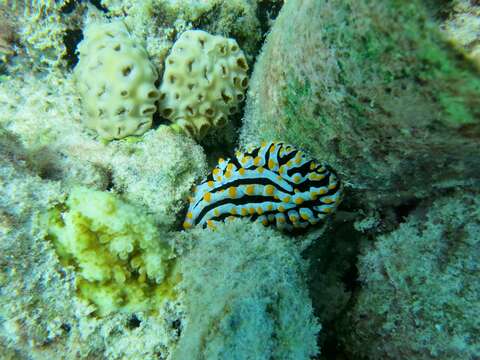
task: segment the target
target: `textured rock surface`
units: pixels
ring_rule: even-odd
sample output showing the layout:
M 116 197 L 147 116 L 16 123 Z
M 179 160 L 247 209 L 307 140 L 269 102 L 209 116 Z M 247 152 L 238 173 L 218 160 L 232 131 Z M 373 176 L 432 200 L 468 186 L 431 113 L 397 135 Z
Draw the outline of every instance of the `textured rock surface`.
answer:
M 186 233 L 195 246 L 191 251 L 180 258 L 178 267 L 183 277 L 179 288 L 185 299 L 184 305 L 187 316 L 183 322 L 182 334 L 171 359 L 308 359 L 317 352 L 316 335 L 320 328 L 314 316 L 305 283 L 306 264 L 300 256 L 297 248 L 291 239 L 258 223 L 253 224 L 243 219 L 237 219 L 226 224 L 219 224 L 215 231 L 197 228 Z
M 344 344 L 353 359 L 365 357 L 371 359 L 474 359 L 480 356 L 479 336 L 480 322 L 477 315 L 480 311 L 480 265 L 477 258 L 480 248 L 480 195 L 476 193 L 459 193 L 440 198 L 431 204 L 425 204 L 417 208 L 398 229 L 371 242 L 364 243 L 358 265 L 362 287 L 355 297 L 353 308 L 348 312 L 337 331 L 342 334 Z
M 0 81 L 0 348 L 6 359 L 80 359 L 173 359 L 187 353 L 213 358 L 280 358 L 307 359 L 317 351 L 317 339 L 322 349 L 321 359 L 478 358 L 478 265 L 478 196 L 464 192 L 449 196 L 441 189 L 476 181 L 478 153 L 472 143 L 478 140 L 478 73 L 439 36 L 439 25 L 430 19 L 431 11 L 437 18 L 440 6 L 424 7 L 425 2 L 312 0 L 289 0 L 268 41 L 255 72 L 241 144 L 273 139 L 292 142 L 317 158 L 329 160 L 347 185 L 346 201 L 327 228 L 292 237 L 241 220 L 219 226 L 216 233 L 200 229 L 178 233 L 190 188 L 207 173 L 206 154 L 215 164 L 218 151 L 229 152 L 233 147 L 203 147 L 161 125 L 140 137 L 104 143 L 95 140 L 81 125 L 80 103 L 69 71 L 76 61 L 75 50 L 86 22 L 121 17 L 131 32 L 144 41 L 156 70 L 162 74 L 164 61 L 174 41 L 186 30 L 196 28 L 236 39 L 251 67 L 266 30 L 283 0 L 175 0 L 133 1 L 106 0 L 99 2 L 40 1 L 19 12 L 18 54 L 10 57 Z M 69 193 L 78 185 L 113 194 L 151 219 L 175 250 L 173 273 L 183 275 L 174 295 L 155 311 L 114 312 L 102 317 L 78 293 L 79 270 L 61 261 L 38 218 L 56 206 L 61 209 Z M 413 197 L 442 197 L 433 203 L 406 202 Z M 363 244 L 359 264 L 360 280 L 354 267 L 358 244 Z M 300 246 L 310 267 L 298 254 Z M 468 30 L 459 26 L 455 35 Z
M 471 65 L 461 57 L 442 40 L 438 24 L 432 21 L 423 3 L 418 0 L 408 4 L 393 0 L 384 2 L 360 1 L 331 1 L 293 0 L 286 3 L 275 23 L 254 70 L 247 100 L 247 107 L 241 137 L 242 144 L 264 140 L 282 139 L 307 150 L 315 157 L 329 160 L 352 190 L 352 198 L 356 207 L 380 207 L 390 204 L 397 204 L 413 197 L 431 194 L 441 188 L 479 181 L 480 165 L 477 146 L 480 135 L 480 77 Z

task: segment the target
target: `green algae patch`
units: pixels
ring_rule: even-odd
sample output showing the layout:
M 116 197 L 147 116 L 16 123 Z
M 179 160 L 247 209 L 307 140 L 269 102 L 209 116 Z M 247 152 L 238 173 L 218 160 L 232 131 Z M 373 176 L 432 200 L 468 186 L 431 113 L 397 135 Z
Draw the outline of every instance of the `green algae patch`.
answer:
M 174 273 L 173 252 L 165 241 L 163 235 L 154 224 L 153 218 L 138 208 L 124 202 L 112 193 L 97 191 L 78 187 L 73 190 L 64 204 L 50 211 L 47 217 L 48 239 L 53 242 L 60 260 L 64 266 L 73 266 L 77 275 L 76 280 L 77 292 L 80 297 L 96 306 L 96 315 L 102 316 L 115 312 L 153 311 L 164 300 L 176 298 L 174 288 L 179 279 Z
M 336 43 L 338 35 L 345 50 L 338 51 L 338 59 L 341 72 L 340 76 L 346 86 L 352 86 L 355 91 L 350 95 L 356 96 L 363 93 L 373 98 L 372 94 L 385 92 L 385 89 L 406 86 L 405 82 L 410 81 L 409 87 L 421 96 L 423 102 L 429 101 L 438 104 L 439 119 L 446 125 L 455 127 L 476 122 L 478 118 L 478 94 L 480 90 L 480 82 L 473 65 L 468 61 L 448 43 L 442 34 L 438 23 L 432 20 L 427 11 L 419 4 L 406 5 L 400 1 L 391 1 L 389 6 L 381 5 L 376 13 L 383 12 L 384 16 L 367 15 L 372 5 L 366 0 L 365 4 L 359 3 L 353 4 L 344 3 L 344 12 L 338 12 L 346 17 L 341 20 L 351 24 L 340 35 L 336 32 L 326 33 L 325 38 L 331 44 Z M 354 13 L 364 15 L 351 18 L 349 14 L 353 9 Z M 367 114 L 369 110 L 368 106 L 361 106 Z M 380 102 L 380 95 L 376 94 L 376 100 Z M 383 20 L 389 18 L 392 22 Z

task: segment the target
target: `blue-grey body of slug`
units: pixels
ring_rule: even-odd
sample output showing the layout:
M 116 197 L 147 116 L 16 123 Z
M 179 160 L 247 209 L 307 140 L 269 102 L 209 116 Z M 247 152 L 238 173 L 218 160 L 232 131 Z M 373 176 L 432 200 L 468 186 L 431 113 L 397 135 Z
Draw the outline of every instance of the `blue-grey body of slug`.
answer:
M 304 228 L 318 223 L 336 209 L 341 200 L 341 188 L 339 179 L 327 163 L 319 163 L 309 158 L 301 151 L 281 142 L 268 142 L 259 147 L 248 149 L 246 153 L 237 152 L 235 158 L 227 160 L 220 159 L 218 164 L 206 180 L 195 188 L 183 227 L 187 229 L 196 225 L 214 227 L 216 221 L 222 221 L 238 217 L 247 217 L 260 221 L 265 225 L 273 224 L 282 229 Z

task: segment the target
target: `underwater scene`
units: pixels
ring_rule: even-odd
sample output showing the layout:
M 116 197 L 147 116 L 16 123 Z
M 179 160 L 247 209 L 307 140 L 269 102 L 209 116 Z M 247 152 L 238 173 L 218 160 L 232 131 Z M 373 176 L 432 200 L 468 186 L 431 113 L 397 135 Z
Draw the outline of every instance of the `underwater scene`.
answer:
M 480 1 L 469 0 L 0 0 L 0 360 L 297 360 L 480 359 Z

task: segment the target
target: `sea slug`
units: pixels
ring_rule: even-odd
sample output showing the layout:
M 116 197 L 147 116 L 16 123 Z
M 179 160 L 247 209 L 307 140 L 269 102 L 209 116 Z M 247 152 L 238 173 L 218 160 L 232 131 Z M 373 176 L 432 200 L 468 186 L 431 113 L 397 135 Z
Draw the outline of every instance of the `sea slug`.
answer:
M 215 222 L 236 217 L 249 217 L 253 220 L 261 221 L 264 225 L 275 224 L 279 229 L 290 230 L 317 224 L 336 209 L 341 200 L 341 182 L 327 163 L 319 163 L 307 157 L 306 154 L 290 145 L 279 142 L 269 142 L 255 148 L 248 149 L 246 153 L 237 152 L 235 158 L 227 160 L 221 159 L 216 167 L 203 183 L 194 188 L 186 218 L 183 224 L 185 230 L 196 225 L 214 227 Z

